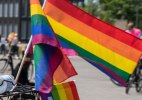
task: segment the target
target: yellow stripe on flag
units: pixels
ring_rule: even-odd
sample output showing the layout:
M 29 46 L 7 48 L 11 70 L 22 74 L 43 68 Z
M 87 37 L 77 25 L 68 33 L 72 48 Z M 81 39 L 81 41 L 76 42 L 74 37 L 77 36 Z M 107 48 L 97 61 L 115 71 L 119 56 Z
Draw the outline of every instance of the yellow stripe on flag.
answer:
M 45 16 L 43 10 L 42 10 L 40 5 L 38 4 L 32 4 L 31 7 L 31 16 L 37 14 L 39 14 Z
M 60 100 L 68 100 L 63 86 L 61 85 L 63 84 L 58 84 L 60 85 L 56 85 L 56 87 L 58 91 L 59 97 L 60 95 Z

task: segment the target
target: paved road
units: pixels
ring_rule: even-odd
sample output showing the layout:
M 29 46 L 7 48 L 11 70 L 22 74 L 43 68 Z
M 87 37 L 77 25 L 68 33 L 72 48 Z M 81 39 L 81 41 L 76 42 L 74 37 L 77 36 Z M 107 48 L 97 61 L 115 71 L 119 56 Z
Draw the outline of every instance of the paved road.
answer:
M 71 61 L 75 67 L 75 68 L 78 73 L 78 75 L 71 78 L 68 80 L 75 80 L 80 98 L 80 100 L 142 100 L 142 93 L 137 93 L 134 88 L 131 89 L 129 95 L 125 94 L 125 88 L 123 87 L 118 87 L 116 86 L 112 83 L 111 82 L 108 76 L 107 76 L 99 70 L 82 59 L 78 57 L 69 57 Z M 16 59 L 15 61 L 14 60 L 15 64 L 17 63 Z
M 71 61 L 74 65 L 76 70 L 78 73 L 78 75 L 71 78 L 70 80 L 76 80 L 76 83 L 80 98 L 80 100 L 142 100 L 142 93 L 137 93 L 134 88 L 131 89 L 129 95 L 125 94 L 125 88 L 123 87 L 119 87 L 114 85 L 110 80 L 108 76 L 107 76 L 99 70 L 82 59 L 78 57 L 70 57 Z

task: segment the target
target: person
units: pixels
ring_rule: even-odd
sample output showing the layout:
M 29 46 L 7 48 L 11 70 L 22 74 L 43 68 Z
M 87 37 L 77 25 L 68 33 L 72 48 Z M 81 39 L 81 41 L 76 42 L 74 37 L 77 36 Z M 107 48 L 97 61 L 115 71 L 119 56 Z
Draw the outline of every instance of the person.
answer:
M 16 33 L 11 33 L 8 38 L 10 47 L 11 47 L 11 50 L 10 50 L 13 54 L 14 56 L 16 54 L 18 59 L 20 59 L 19 56 L 18 48 L 19 50 L 18 45 L 18 36 L 17 38 L 18 34 Z
M 5 57 L 6 51 L 6 46 L 7 42 L 5 37 L 3 35 L 1 38 L 1 53 L 0 51 L 1 55 L 3 53 Z
M 134 26 L 133 22 L 129 22 L 127 25 L 127 30 L 125 30 L 126 32 L 135 36 L 139 38 L 141 37 L 142 31 L 139 29 L 135 27 Z

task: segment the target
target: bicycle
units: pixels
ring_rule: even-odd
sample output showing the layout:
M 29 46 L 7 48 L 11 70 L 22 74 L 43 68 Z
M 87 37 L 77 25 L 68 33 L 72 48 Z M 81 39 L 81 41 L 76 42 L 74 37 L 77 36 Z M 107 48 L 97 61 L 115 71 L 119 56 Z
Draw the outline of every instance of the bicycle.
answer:
M 20 64 L 21 61 L 18 63 L 16 67 L 14 67 L 13 58 L 12 59 L 13 53 L 11 52 L 9 52 L 8 56 L 4 57 L 6 58 L 1 58 L 0 61 L 0 66 L 2 66 L 1 71 L 0 69 L 1 74 L 8 75 L 12 75 L 16 77 L 16 73 L 18 72 L 19 67 L 17 67 L 21 65 Z M 32 80 L 33 76 L 34 78 L 34 70 L 32 60 L 28 63 L 31 65 L 28 65 L 28 70 L 27 68 L 28 74 L 28 79 L 29 81 Z M 24 69 L 24 64 L 23 67 Z

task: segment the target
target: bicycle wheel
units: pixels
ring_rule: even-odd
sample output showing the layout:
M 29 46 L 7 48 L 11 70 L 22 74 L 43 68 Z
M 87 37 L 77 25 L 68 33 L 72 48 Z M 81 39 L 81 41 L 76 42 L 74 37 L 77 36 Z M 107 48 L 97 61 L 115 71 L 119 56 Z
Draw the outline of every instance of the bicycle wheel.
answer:
M 0 70 L 1 74 L 8 75 L 12 75 L 12 68 L 9 63 L 8 60 L 9 59 L 3 58 L 1 59 L 0 60 Z
M 113 79 L 110 79 L 112 82 L 113 83 L 118 86 L 123 86 L 123 85 Z

